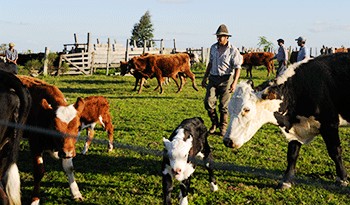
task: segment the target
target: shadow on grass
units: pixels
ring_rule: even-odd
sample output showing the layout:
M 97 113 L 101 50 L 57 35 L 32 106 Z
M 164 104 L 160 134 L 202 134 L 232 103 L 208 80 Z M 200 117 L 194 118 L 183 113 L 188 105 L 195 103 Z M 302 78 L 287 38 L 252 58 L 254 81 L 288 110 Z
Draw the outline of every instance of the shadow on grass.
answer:
M 130 151 L 131 153 L 125 153 L 125 156 L 121 156 L 115 157 L 106 155 L 102 155 L 90 153 L 87 155 L 77 155 L 73 160 L 75 169 L 78 173 L 112 175 L 119 175 L 119 173 L 130 173 L 140 175 L 152 175 L 161 177 L 161 160 L 151 159 L 143 156 L 162 156 L 162 151 L 139 146 L 115 144 L 115 149 Z M 271 188 L 276 188 L 275 182 L 280 180 L 283 173 L 281 170 L 269 169 L 238 165 L 228 162 L 214 162 L 214 169 L 218 175 L 218 173 L 224 171 L 224 177 L 226 182 L 235 184 L 240 183 L 240 177 L 242 183 L 260 188 L 270 187 Z M 350 189 L 336 186 L 329 180 L 307 176 L 296 176 L 296 183 L 298 184 L 311 186 L 340 194 L 350 194 Z M 26 172 L 32 175 L 32 168 L 30 156 L 30 152 L 27 150 L 21 150 L 19 156 L 19 168 L 22 172 Z M 60 161 L 49 159 L 49 156 L 44 156 L 46 171 L 63 171 Z M 47 182 L 43 183 L 43 187 L 55 187 L 59 186 L 68 188 L 68 183 Z M 81 188 L 85 187 L 89 189 L 92 189 L 93 184 L 88 184 L 78 183 Z M 270 183 L 266 182 L 260 182 L 256 178 L 267 181 L 263 179 L 270 179 L 274 181 Z M 25 181 L 22 185 L 32 187 L 32 182 Z M 196 163 L 203 168 L 203 161 L 196 160 L 195 163 Z M 201 177 L 207 178 L 207 172 L 203 169 L 202 175 L 206 175 Z M 129 155 L 134 155 L 132 152 L 136 152 L 142 156 L 126 156 Z M 23 195 L 28 197 L 31 193 L 25 191 Z M 194 175 L 199 174 L 195 172 Z M 233 176 L 235 180 L 232 179 Z

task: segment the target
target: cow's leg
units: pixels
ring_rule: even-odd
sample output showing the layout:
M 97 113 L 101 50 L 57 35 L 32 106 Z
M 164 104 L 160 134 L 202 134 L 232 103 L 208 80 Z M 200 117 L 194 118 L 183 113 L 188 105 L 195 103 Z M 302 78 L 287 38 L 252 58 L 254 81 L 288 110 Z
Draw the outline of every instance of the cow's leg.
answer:
M 190 190 L 190 183 L 191 175 L 189 178 L 184 180 L 180 183 L 180 187 L 179 202 L 180 205 L 187 205 L 188 203 L 188 197 L 187 197 Z
M 171 193 L 173 189 L 173 185 L 172 178 L 170 175 L 171 174 L 163 174 L 162 179 L 163 198 L 163 204 L 170 205 L 171 203 Z
M 181 82 L 181 78 L 180 81 L 180 86 L 177 79 L 177 75 L 174 75 L 170 77 L 175 81 L 175 82 L 178 88 L 178 89 L 177 93 L 181 91 L 182 91 L 183 85 Z
M 299 142 L 295 140 L 293 140 L 288 143 L 287 160 L 288 164 L 283 178 L 281 182 L 279 183 L 278 188 L 281 189 L 286 189 L 291 187 L 292 185 L 292 181 L 294 177 L 295 173 L 296 162 L 299 155 L 299 152 L 302 144 Z
M 5 190 L 1 182 L 0 184 L 0 204 L 4 205 L 8 205 L 9 204 L 9 200 L 4 190 Z
M 83 200 L 82 194 L 80 193 L 79 188 L 75 180 L 74 174 L 73 172 L 74 170 L 72 158 L 63 158 L 62 161 L 62 165 L 64 170 L 68 177 L 70 189 L 72 196 L 72 198 L 76 200 L 81 201 Z
M 140 79 L 136 77 L 135 78 L 135 85 L 132 91 L 136 91 L 137 89 L 138 84 Z
M 207 141 L 206 141 L 204 149 L 204 160 L 205 166 L 208 171 L 209 175 L 209 179 L 210 187 L 211 191 L 217 191 L 218 189 L 217 183 L 214 175 L 213 166 L 213 157 L 211 152 L 210 147 Z
M 108 122 L 106 119 L 105 123 L 106 127 L 105 128 L 107 132 L 109 140 L 108 149 L 108 151 L 112 151 L 114 148 L 113 142 L 114 140 L 113 133 L 114 129 L 112 124 L 110 115 L 108 113 L 107 120 L 108 118 Z
M 8 197 L 10 204 L 21 204 L 20 184 L 20 177 L 18 168 L 16 163 L 11 163 L 7 169 L 4 175 L 2 182 L 4 182 L 6 193 Z M 3 187 L 1 185 L 0 189 L 0 193 Z M 1 192 L 0 194 L 1 196 Z
M 85 155 L 88 151 L 90 145 L 94 136 L 95 131 L 94 130 L 95 125 L 91 125 L 91 127 L 88 127 L 87 130 L 87 136 L 86 140 L 82 153 L 83 154 Z
M 39 195 L 40 187 L 40 183 L 43 177 L 45 172 L 42 155 L 41 153 L 36 153 L 38 154 L 33 154 L 33 165 L 34 173 L 33 171 L 34 181 L 34 186 L 32 194 L 32 203 L 30 204 L 34 205 L 39 204 L 40 200 Z
M 142 88 L 144 84 L 146 79 L 143 77 L 141 79 L 139 88 L 138 93 L 139 95 L 142 91 Z
M 320 132 L 326 144 L 327 149 L 329 155 L 334 162 L 336 166 L 336 172 L 337 176 L 336 183 L 342 186 L 347 186 L 349 182 L 348 183 L 347 177 L 347 173 L 343 163 L 342 156 L 342 151 L 340 139 L 339 140 L 338 126 L 337 124 L 332 126 L 322 126 L 322 123 L 321 126 Z
M 156 76 L 158 84 L 158 85 L 155 89 L 156 91 L 159 87 L 160 89 L 160 94 L 163 94 L 164 91 L 162 85 L 164 81 L 164 78 L 160 75 L 162 74 L 157 73 Z
M 191 80 L 192 82 L 192 86 L 197 92 L 198 90 L 198 89 L 195 82 L 195 75 L 189 70 L 187 70 L 184 72 L 186 76 L 187 75 Z

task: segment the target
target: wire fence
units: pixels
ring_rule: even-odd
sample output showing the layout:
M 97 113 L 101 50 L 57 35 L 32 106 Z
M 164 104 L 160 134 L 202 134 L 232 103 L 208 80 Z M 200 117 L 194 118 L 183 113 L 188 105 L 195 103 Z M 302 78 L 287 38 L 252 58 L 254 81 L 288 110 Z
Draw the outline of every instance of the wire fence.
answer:
M 213 162 L 212 166 L 214 170 L 229 171 L 239 173 L 250 176 L 268 178 L 274 180 L 278 180 L 282 178 L 283 172 L 280 170 L 272 170 L 263 168 L 259 168 L 247 166 L 237 165 L 233 163 L 227 162 Z M 28 131 L 47 135 L 51 137 L 56 137 L 60 138 L 65 137 L 69 137 L 76 138 L 77 141 L 85 141 L 86 136 L 75 136 L 58 132 L 59 131 L 45 129 L 38 127 L 31 126 L 27 125 L 23 125 L 11 122 L 0 120 L 0 126 L 5 126 L 10 127 L 16 129 L 20 129 L 24 131 Z M 151 155 L 161 157 L 163 156 L 163 150 L 150 149 L 142 146 L 131 145 L 127 144 L 118 143 L 114 142 L 113 144 L 114 148 L 121 149 L 125 149 L 133 151 L 143 155 Z M 298 176 L 295 180 L 295 182 L 314 186 L 322 188 L 329 186 L 329 182 L 322 180 L 316 180 L 312 177 L 305 176 L 303 177 Z M 188 159 L 195 165 L 205 166 L 205 161 L 196 157 Z M 109 143 L 108 140 L 97 139 L 93 139 L 92 142 L 96 144 L 102 145 L 106 145 Z

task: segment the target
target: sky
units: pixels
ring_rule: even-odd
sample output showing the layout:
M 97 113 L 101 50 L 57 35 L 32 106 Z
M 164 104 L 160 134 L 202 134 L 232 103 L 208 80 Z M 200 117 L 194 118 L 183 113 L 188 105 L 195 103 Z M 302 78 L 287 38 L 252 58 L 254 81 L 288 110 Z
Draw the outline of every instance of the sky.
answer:
M 108 38 L 125 46 L 127 39 L 131 37 L 131 32 L 134 26 L 148 10 L 151 15 L 151 21 L 153 25 L 155 39 L 164 39 L 165 47 L 172 48 L 174 38 L 178 49 L 193 48 L 209 48 L 216 40 L 215 33 L 220 24 L 226 24 L 232 37 L 228 40 L 239 49 L 243 46 L 247 48 L 258 47 L 259 37 L 263 36 L 277 48 L 277 39 L 281 38 L 285 40 L 285 45 L 297 48 L 296 38 L 303 36 L 307 39 L 306 46 L 318 49 L 323 45 L 330 47 L 350 47 L 350 17 L 349 12 L 350 0 L 291 0 L 287 1 L 277 0 L 218 0 L 98 0 L 12 0 L 10 1 L 1 1 L 0 36 L 0 44 L 14 42 L 18 51 L 44 52 L 46 46 L 53 52 L 63 50 L 63 44 L 74 43 L 74 34 L 76 34 L 79 43 L 85 43 L 88 31 L 94 44 L 98 38 L 101 43 L 107 43 Z

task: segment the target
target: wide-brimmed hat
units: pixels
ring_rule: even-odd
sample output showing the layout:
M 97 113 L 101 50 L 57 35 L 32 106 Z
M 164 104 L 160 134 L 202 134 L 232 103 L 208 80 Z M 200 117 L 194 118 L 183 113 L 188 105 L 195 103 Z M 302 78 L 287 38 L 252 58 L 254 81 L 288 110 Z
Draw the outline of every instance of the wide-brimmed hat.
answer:
M 296 39 L 295 40 L 295 41 L 299 41 L 304 42 L 306 41 L 306 38 L 301 36 Z
M 228 30 L 225 24 L 221 24 L 214 35 L 221 36 L 229 36 L 230 38 L 231 34 L 229 34 Z
M 12 42 L 10 42 L 9 45 L 9 47 L 14 47 L 16 45 Z

